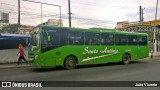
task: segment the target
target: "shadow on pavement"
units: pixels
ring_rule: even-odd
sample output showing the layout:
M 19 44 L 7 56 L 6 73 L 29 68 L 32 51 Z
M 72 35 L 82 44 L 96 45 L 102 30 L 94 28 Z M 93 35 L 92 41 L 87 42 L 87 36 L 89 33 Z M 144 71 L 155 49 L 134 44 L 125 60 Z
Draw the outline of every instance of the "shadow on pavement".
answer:
M 96 64 L 84 65 L 80 65 L 76 67 L 76 69 L 87 68 L 99 67 L 103 67 L 114 66 L 118 66 L 123 65 L 121 66 L 125 65 L 121 62 L 107 62 L 109 63 Z M 131 61 L 130 64 L 127 65 L 133 64 L 135 64 L 146 63 L 143 61 Z
M 89 68 L 95 68 L 98 67 L 96 68 L 101 67 L 115 66 L 123 65 L 121 66 L 125 65 L 124 64 L 120 62 L 115 62 L 117 63 L 113 62 L 108 62 L 110 63 L 95 64 L 84 65 L 80 65 L 76 66 L 75 70 L 76 69 L 80 69 Z M 62 66 L 58 66 L 56 67 L 35 67 L 30 69 L 30 71 L 37 72 L 47 72 L 58 71 L 62 70 L 61 71 L 65 70 Z M 147 63 L 143 61 L 131 61 L 131 63 L 127 65 L 134 64 L 138 64 Z
M 55 71 L 64 70 L 62 67 L 58 66 L 56 67 L 35 67 L 30 69 L 30 71 L 37 72 L 48 72 Z

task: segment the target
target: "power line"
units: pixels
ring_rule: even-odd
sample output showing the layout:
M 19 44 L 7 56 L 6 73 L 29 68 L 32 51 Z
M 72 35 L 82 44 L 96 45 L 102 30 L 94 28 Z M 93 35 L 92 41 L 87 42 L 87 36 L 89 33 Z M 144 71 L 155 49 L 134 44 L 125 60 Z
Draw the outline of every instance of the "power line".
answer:
M 73 16 L 73 20 L 78 21 L 82 24 L 93 25 L 100 26 L 104 26 L 102 27 L 106 26 L 106 24 L 116 24 L 114 22 L 110 21 L 106 22 L 108 21 L 98 20 L 96 20 L 92 19 L 79 17 Z M 107 27 L 108 27 L 109 26 L 107 26 Z
M 15 0 L 15 2 L 13 6 L 10 10 L 9 13 L 12 12 L 12 11 L 17 3 L 17 0 Z
M 27 11 L 21 11 L 21 15 L 26 15 L 33 16 L 37 17 L 35 16 L 40 16 L 40 13 L 31 12 Z M 17 10 L 12 10 L 12 12 L 7 11 L 10 9 L 0 8 L 1 9 L 3 9 L 3 11 L 0 11 L 0 12 L 4 12 L 8 13 L 17 14 L 18 13 Z M 60 14 L 53 13 L 55 14 L 51 13 L 53 14 L 43 14 L 44 17 L 54 16 L 58 16 Z
M 27 9 L 29 9 L 29 10 L 34 10 L 34 11 L 41 11 L 36 9 L 26 8 L 26 7 L 24 7 L 24 4 L 23 7 L 20 7 L 26 10 L 26 11 L 21 11 L 21 13 L 20 13 L 21 15 L 29 16 L 32 19 L 32 21 L 37 24 L 35 21 L 33 21 L 33 15 L 35 18 L 38 18 L 40 16 L 41 13 L 35 13 L 35 12 L 28 12 L 28 10 Z M 56 13 L 50 13 L 50 12 L 43 11 L 45 12 L 45 14 L 43 14 L 44 15 L 44 17 L 52 17 L 53 16 L 61 15 Z M 3 11 L 7 12 L 7 13 L 12 13 L 13 14 L 14 13 L 14 14 L 17 14 L 18 13 L 17 10 L 12 10 L 12 12 L 10 12 L 10 9 L 3 9 Z M 14 8 L 14 7 L 19 7 L 15 5 L 7 4 L 6 3 L 0 3 L 7 6 L 10 6 Z M 13 13 L 12 13 L 13 12 Z
M 102 23 L 115 23 L 117 22 L 106 20 L 100 20 L 88 18 L 81 17 L 74 14 L 76 16 L 72 17 L 76 19 L 83 20 L 92 21 Z
M 34 17 L 40 16 L 40 13 L 37 13 L 25 11 L 21 11 L 21 15 L 25 15 L 36 16 Z M 51 13 L 53 14 L 43 14 L 44 18 L 45 17 L 58 16 L 60 14 L 53 13 L 55 14 Z M 1 9 L 3 9 L 3 11 L 0 11 L 0 12 L 4 12 L 9 13 L 8 10 L 10 9 L 0 8 Z M 15 14 L 19 13 L 16 11 L 18 10 L 14 10 L 10 13 Z M 62 16 L 64 15 L 66 14 L 62 14 Z
M 35 11 L 41 11 L 41 10 L 30 8 L 25 7 L 25 8 L 24 7 L 20 7 L 22 10 L 23 8 L 26 9 L 27 9 Z M 18 7 L 18 6 L 10 4 L 4 3 L 0 3 L 2 4 L 15 7 Z M 43 11 L 43 12 L 52 14 L 56 14 L 55 13 L 47 12 L 48 11 Z M 13 7 L 12 10 L 13 12 Z
M 104 26 L 106 24 L 114 24 L 117 22 L 112 21 L 98 20 L 89 18 L 85 18 L 80 16 L 76 16 L 72 18 L 74 21 L 80 21 L 78 22 L 82 23 L 99 26 Z M 29 12 L 28 10 L 39 11 L 41 10 L 33 9 L 24 7 L 20 7 L 26 9 L 26 11 L 21 11 L 21 14 L 27 16 L 32 16 L 32 20 L 34 16 L 34 18 L 38 18 L 40 14 L 40 13 Z M 57 18 L 58 18 L 58 14 L 55 14 L 55 12 L 53 16 L 52 14 L 54 13 L 49 14 L 51 13 L 49 12 L 46 13 L 42 15 L 46 18 L 52 17 Z M 63 14 L 62 17 L 62 18 L 66 20 L 67 18 L 68 20 L 67 14 Z M 14 14 L 15 12 L 16 14 L 15 10 L 12 10 Z M 102 24 L 104 25 L 99 25 Z
M 119 6 L 107 4 L 101 4 L 87 1 L 82 1 L 84 2 L 77 2 L 79 3 L 77 4 L 90 5 L 98 7 L 111 7 L 124 8 L 130 8 L 127 6 Z M 72 0 L 71 2 L 77 3 L 76 1 Z
M 36 24 L 38 23 L 31 17 L 32 21 Z M 28 14 L 28 12 L 26 8 L 25 8 L 22 2 L 21 3 L 26 10 Z
M 140 13 L 138 13 L 134 15 L 132 17 L 131 16 L 129 20 L 132 21 L 132 22 L 129 23 L 135 23 L 136 22 L 137 23 L 137 21 L 135 21 L 137 17 L 138 18 L 137 16 L 138 16 Z M 133 20 L 134 20 L 134 21 Z M 139 22 L 139 21 L 138 21 Z

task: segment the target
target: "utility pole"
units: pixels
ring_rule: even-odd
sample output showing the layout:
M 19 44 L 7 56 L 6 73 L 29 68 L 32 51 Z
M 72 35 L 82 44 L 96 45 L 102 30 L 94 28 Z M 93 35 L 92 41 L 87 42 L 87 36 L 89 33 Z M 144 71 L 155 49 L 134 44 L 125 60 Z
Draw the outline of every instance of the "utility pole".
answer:
M 18 0 L 18 33 L 20 33 L 20 0 Z
M 142 8 L 142 12 L 141 10 L 142 14 L 142 19 L 141 17 L 142 21 L 141 19 L 141 25 L 143 25 L 144 19 L 143 15 L 145 14 L 143 12 L 145 8 Z
M 143 9 L 141 5 L 139 8 L 139 19 L 140 25 L 143 25 L 143 22 L 144 20 L 143 16 L 144 12 L 143 14 L 144 7 Z
M 141 5 L 139 8 L 139 19 L 140 25 L 143 25 L 143 22 L 144 20 L 143 16 L 144 12 L 143 14 L 144 7 L 143 9 Z
M 157 52 L 157 47 L 156 34 L 156 24 L 157 14 L 158 4 L 158 0 L 157 0 L 156 5 L 155 19 L 155 23 L 153 31 L 153 35 L 152 40 L 153 38 L 152 42 L 151 55 L 151 59 L 153 56 L 153 52 Z
M 69 16 L 69 26 L 71 29 L 71 13 L 72 15 L 70 5 L 70 0 L 68 0 L 68 6 L 69 14 L 68 12 Z
M 157 46 L 156 33 L 156 24 L 157 14 L 158 4 L 158 0 L 157 0 L 156 4 L 156 8 L 155 19 L 155 24 L 153 32 L 154 33 L 153 36 L 154 49 L 154 52 L 157 52 Z
M 142 7 L 140 5 L 139 10 L 139 20 L 141 26 L 142 24 Z

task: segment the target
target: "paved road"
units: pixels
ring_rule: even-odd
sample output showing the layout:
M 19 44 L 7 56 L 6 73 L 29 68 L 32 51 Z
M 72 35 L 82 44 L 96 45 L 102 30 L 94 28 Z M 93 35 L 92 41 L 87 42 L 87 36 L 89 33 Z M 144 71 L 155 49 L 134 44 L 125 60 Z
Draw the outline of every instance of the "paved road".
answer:
M 4 69 L 0 69 L 0 80 L 3 81 L 9 80 L 12 81 L 18 80 L 27 81 L 160 81 L 160 60 L 149 60 L 145 61 L 144 60 L 140 61 L 135 61 L 128 65 L 122 65 L 118 63 L 113 63 L 94 65 L 82 66 L 78 66 L 76 69 L 72 70 L 62 70 L 62 68 L 38 68 L 32 67 L 16 68 Z M 111 88 L 112 90 L 114 89 L 112 88 Z

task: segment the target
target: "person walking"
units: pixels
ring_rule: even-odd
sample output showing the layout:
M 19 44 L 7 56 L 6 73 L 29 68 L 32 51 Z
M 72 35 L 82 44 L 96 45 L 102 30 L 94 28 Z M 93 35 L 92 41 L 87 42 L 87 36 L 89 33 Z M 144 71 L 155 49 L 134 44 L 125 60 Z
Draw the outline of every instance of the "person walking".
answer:
M 24 54 L 26 56 L 23 49 L 23 45 L 21 44 L 18 45 L 19 51 L 17 55 L 17 57 L 19 53 L 18 63 L 17 64 L 19 65 L 22 59 L 27 63 L 29 62 L 25 59 Z

